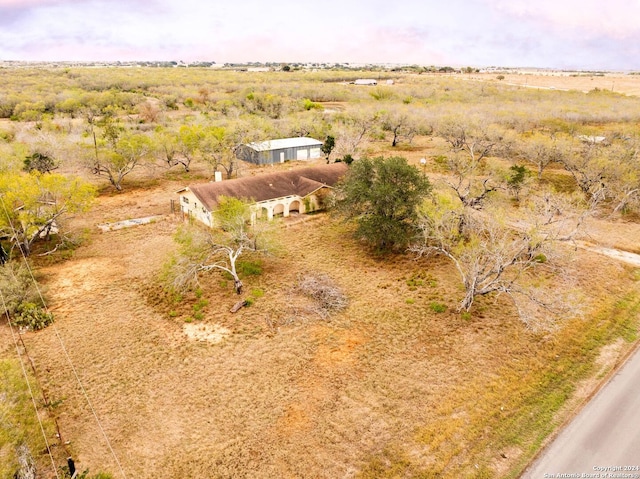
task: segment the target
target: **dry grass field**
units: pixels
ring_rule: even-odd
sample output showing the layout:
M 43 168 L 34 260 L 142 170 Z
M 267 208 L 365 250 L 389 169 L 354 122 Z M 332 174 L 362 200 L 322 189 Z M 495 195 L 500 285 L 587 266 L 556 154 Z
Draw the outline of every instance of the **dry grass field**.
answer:
M 155 281 L 176 245 L 172 238 L 181 221 L 173 216 L 146 226 L 100 233 L 95 224 L 168 212 L 168 200 L 180 185 L 180 181 L 164 181 L 117 195 L 103 194 L 90 214 L 73 221 L 89 230 L 88 239 L 68 261 L 46 265 L 40 270 L 57 326 L 24 336 L 55 409 L 63 435 L 81 468 L 111 472 L 114 477 L 253 478 L 514 477 L 548 434 L 563 421 L 632 345 L 638 318 L 638 275 L 629 267 L 590 252 L 575 251 L 569 263 L 589 301 L 585 319 L 569 319 L 555 332 L 532 331 L 516 319 L 512 308 L 498 298 L 481 300 L 469 318 L 454 312 L 462 292 L 452 265 L 439 258 L 417 260 L 406 254 L 384 259 L 370 254 L 351 237 L 349 227 L 323 214 L 289 225 L 278 225 L 279 250 L 271 257 L 252 259 L 262 263 L 262 274 L 244 278 L 255 303 L 235 314 L 227 312 L 236 300 L 230 283 L 217 273 L 206 277 L 199 292 L 175 298 L 162 292 Z M 351 300 L 347 309 L 325 320 L 294 307 L 301 300 L 293 288 L 300 273 L 321 272 L 329 275 Z M 61 338 L 92 406 L 89 405 L 60 345 Z
M 184 184 L 206 180 L 211 170 L 200 161 L 189 172 L 139 170 L 127 178 L 124 193 L 117 193 L 76 163 L 68 162 L 62 173 L 82 175 L 98 185 L 101 191 L 92 210 L 69 219 L 69 225 L 83 241 L 73 252 L 34 258 L 49 308 L 57 317 L 53 327 L 22 335 L 60 427 L 61 439 L 49 433 L 59 460 L 72 453 L 80 470 L 110 473 L 113 478 L 360 478 L 515 479 L 539 449 L 636 346 L 640 315 L 640 270 L 636 267 L 568 243 L 562 264 L 583 299 L 583 316 L 563 318 L 554 330 L 532 329 L 519 320 L 512 304 L 503 296 L 478 297 L 469 315 L 455 311 L 465 293 L 454 266 L 442 257 L 417 258 L 409 254 L 376 255 L 352 237 L 352 226 L 326 213 L 275 221 L 274 249 L 270 255 L 245 254 L 242 259 L 253 267 L 242 277 L 251 305 L 234 314 L 228 311 L 238 299 L 231 281 L 215 271 L 204 275 L 199 288 L 184 294 L 169 293 L 161 284 L 166 264 L 178 248 L 174 235 L 185 223 L 169 211 L 169 201 Z M 397 103 L 445 103 L 454 113 L 465 115 L 470 97 L 479 99 L 473 108 L 499 111 L 525 89 L 504 88 L 500 101 L 493 100 L 498 88 L 467 82 L 586 91 L 597 89 L 640 95 L 640 76 L 556 76 L 534 75 L 456 75 L 450 89 L 445 76 L 409 75 L 398 79 Z M 630 217 L 602 217 L 589 218 L 583 242 L 639 254 L 640 221 Z M 365 143 L 363 155 L 400 155 L 416 166 L 427 157 L 426 172 L 434 182 L 442 174 L 434 159 L 448 151 L 444 139 L 417 134 L 411 143 L 393 148 L 379 136 Z M 326 274 L 349 299 L 348 307 L 325 318 L 313 313 L 295 284 L 306 274 Z M 616 94 L 621 110 L 598 110 L 610 94 L 581 95 L 575 108 L 596 133 L 617 115 L 632 117 L 634 102 Z M 304 88 L 321 88 L 330 115 L 374 102 L 368 89 L 349 90 L 338 81 Z M 540 124 L 556 117 L 556 101 L 562 94 L 575 101 L 576 94 L 527 92 L 527 101 L 536 101 Z M 102 232 L 96 225 L 162 214 L 162 220 L 131 228 Z M 13 355 L 11 333 L 5 323 L 0 324 L 0 360 Z M 514 124 L 529 124 L 525 102 L 514 113 Z M 183 107 L 167 113 L 176 122 L 196 113 Z M 54 478 L 50 463 L 42 463 L 39 478 Z M 257 78 L 234 73 L 242 88 Z M 548 168 L 544 180 L 568 174 Z M 260 174 L 248 166 L 241 174 Z M 131 75 L 130 70 L 117 70 L 114 74 Z
M 618 73 L 595 74 L 562 72 L 544 74 L 536 73 L 502 74 L 505 78 L 498 81 L 520 87 L 565 90 L 574 90 L 588 92 L 596 89 L 636 96 L 640 95 L 640 75 L 630 75 Z M 495 81 L 499 73 L 485 74 L 473 74 L 470 78 L 474 80 L 487 81 Z

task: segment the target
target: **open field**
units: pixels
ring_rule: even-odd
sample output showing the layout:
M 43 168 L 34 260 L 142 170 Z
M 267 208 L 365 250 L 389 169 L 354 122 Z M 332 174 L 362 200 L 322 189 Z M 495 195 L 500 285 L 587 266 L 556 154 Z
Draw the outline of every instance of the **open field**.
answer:
M 538 449 L 636 345 L 640 316 L 640 276 L 636 267 L 568 242 L 562 245 L 561 269 L 574 279 L 575 292 L 582 298 L 583 316 L 564 318 L 550 331 L 526 326 L 504 294 L 479 297 L 468 315 L 456 311 L 465 292 L 453 263 L 440 256 L 418 258 L 408 253 L 375 254 L 352 236 L 354 226 L 326 213 L 276 221 L 274 252 L 266 257 L 251 253 L 242 258 L 260 267 L 242 278 L 253 304 L 233 314 L 228 311 L 238 299 L 228 278 L 215 272 L 205 274 L 198 289 L 179 295 L 162 288 L 163 269 L 178 247 L 173 237 L 184 222 L 169 211 L 169 201 L 184 184 L 209 180 L 212 167 L 199 157 L 189 172 L 157 166 L 134 171 L 119 194 L 102 179 L 92 177 L 78 159 L 82 150 L 71 150 L 59 171 L 82 176 L 100 188 L 91 210 L 73 215 L 65 223 L 84 241 L 72 251 L 34 258 L 55 325 L 23 336 L 63 436 L 54 448 L 71 452 L 81 470 L 108 472 L 114 477 L 165 478 L 516 478 Z M 236 122 L 250 87 L 271 102 L 270 88 L 291 101 L 291 110 L 276 119 L 256 109 L 250 120 L 274 135 L 323 124 L 316 133 L 342 132 L 337 115 L 411 107 L 420 112 L 420 122 L 436 124 L 437 115 L 495 115 L 525 139 L 532 129 L 598 133 L 617 128 L 634 132 L 638 99 L 600 92 L 583 96 L 590 82 L 612 82 L 612 78 L 561 77 L 527 79 L 527 85 L 554 86 L 559 92 L 511 87 L 523 76 L 485 77 L 481 83 L 455 77 L 397 74 L 396 85 L 350 91 L 336 72 L 324 83 L 319 74 L 249 76 L 230 72 L 223 79 L 209 72 L 162 71 L 139 89 L 140 71 L 117 70 L 112 79 L 120 89 L 104 90 L 111 100 L 128 92 L 178 100 L 179 108 L 162 110 L 162 120 L 142 121 L 135 110 L 120 115 L 142 133 L 224 116 Z M 392 148 L 389 130 L 379 127 L 358 147 L 360 155 L 403 155 L 442 188 L 442 158 L 448 153 L 447 142 L 424 128 Z M 589 216 L 579 239 L 592 245 L 639 253 L 637 215 L 601 214 Z M 304 308 L 307 300 L 294 288 L 302 274 L 326 273 L 349 298 L 349 307 L 324 319 Z M 44 130 L 62 141 L 86 141 L 88 133 L 80 118 L 65 118 L 50 123 L 17 119 L 0 123 L 0 128 L 26 144 Z M 57 80 L 92 85 L 110 83 L 86 70 L 55 72 Z M 160 220 L 130 228 L 102 232 L 97 225 L 159 215 Z M 553 163 L 539 182 L 574 186 L 569 174 Z M 639 76 L 616 79 L 615 91 L 635 95 Z M 307 96 L 327 105 L 324 114 L 293 105 Z M 243 166 L 240 176 L 295 167 L 295 163 L 262 168 Z M 0 324 L 2 345 L 11 344 L 8 326 Z M 42 461 L 39 478 L 53 477 L 51 466 Z M 509 164 L 505 158 L 490 158 L 496 170 Z M 0 348 L 0 359 L 14 357 L 11 347 Z M 198 92 L 199 81 L 206 81 L 208 91 Z M 501 192 L 505 205 L 513 201 Z
M 537 73 L 503 74 L 504 79 L 498 81 L 515 86 L 531 88 L 566 90 L 576 90 L 586 93 L 595 89 L 636 96 L 640 95 L 640 75 L 632 75 L 617 73 L 595 74 L 563 72 L 543 74 Z M 471 74 L 469 79 L 481 81 L 494 81 L 500 73 Z
M 556 412 L 561 403 L 545 403 L 544 396 L 560 394 L 575 403 L 591 389 L 583 380 L 609 370 L 632 344 L 615 338 L 632 339 L 637 320 L 638 294 L 629 267 L 578 250 L 573 260 L 582 287 L 590 292 L 589 320 L 571 322 L 555 334 L 532 332 L 516 320 L 502 302 L 484 301 L 467 321 L 453 311 L 460 293 L 452 267 L 441 261 L 416 261 L 406 256 L 387 261 L 368 256 L 340 225 L 323 215 L 283 230 L 280 240 L 286 252 L 265 261 L 264 274 L 247 280 L 247 287 L 265 292 L 252 306 L 234 315 L 227 312 L 234 300 L 231 286 L 221 286 L 221 276 L 213 275 L 204 283 L 205 319 L 185 324 L 195 298 L 184 298 L 171 307 L 159 301 L 150 282 L 173 249 L 172 234 L 178 224 L 175 218 L 131 229 L 96 234 L 69 261 L 42 268 L 58 330 L 109 440 L 128 477 L 388 477 L 438 474 L 442 477 L 474 477 L 475 464 L 499 477 L 522 464 L 542 438 L 528 435 L 544 417 L 546 434 L 571 411 Z M 25 336 L 36 362 L 42 370 L 50 396 L 61 402 L 57 410 L 63 433 L 82 465 L 92 471 L 109 470 L 118 478 L 118 468 L 66 362 L 53 329 Z M 288 310 L 297 273 L 320 270 L 332 276 L 352 300 L 348 309 L 325 322 L 313 317 L 300 318 Z M 102 198 L 91 217 L 97 223 L 128 209 L 134 197 L 142 215 L 162 213 L 167 206 L 156 200 L 176 189 L 169 184 L 161 188 Z M 191 340 L 184 329 L 194 324 L 224 327 L 228 332 L 219 343 Z M 583 343 L 613 343 L 600 356 Z M 568 384 L 556 375 L 577 368 Z M 436 302 L 447 306 L 445 313 L 435 313 L 431 305 Z M 627 302 L 614 306 L 611 298 L 625 296 Z

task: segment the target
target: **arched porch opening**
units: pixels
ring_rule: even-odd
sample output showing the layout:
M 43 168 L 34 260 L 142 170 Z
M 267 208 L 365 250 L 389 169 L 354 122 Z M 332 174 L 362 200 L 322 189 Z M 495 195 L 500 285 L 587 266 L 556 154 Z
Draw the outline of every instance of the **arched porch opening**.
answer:
M 285 209 L 284 204 L 280 203 L 279 203 L 273 207 L 273 216 L 285 215 L 284 214 Z
M 289 208 L 289 213 L 302 213 L 302 206 L 300 201 L 299 200 L 295 200 L 290 203 Z

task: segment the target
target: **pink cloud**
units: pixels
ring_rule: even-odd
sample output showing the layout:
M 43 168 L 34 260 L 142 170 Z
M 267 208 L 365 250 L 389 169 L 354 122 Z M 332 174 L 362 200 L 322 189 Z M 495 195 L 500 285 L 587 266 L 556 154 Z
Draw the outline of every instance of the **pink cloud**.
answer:
M 610 0 L 606 3 L 598 0 L 563 1 L 553 0 L 538 0 L 534 2 L 527 0 L 484 0 L 489 6 L 497 11 L 515 17 L 544 23 L 553 28 L 577 31 L 582 31 L 584 35 L 595 34 L 602 34 L 616 38 L 624 38 L 640 31 L 640 25 L 637 21 L 640 17 L 640 2 L 624 0 Z

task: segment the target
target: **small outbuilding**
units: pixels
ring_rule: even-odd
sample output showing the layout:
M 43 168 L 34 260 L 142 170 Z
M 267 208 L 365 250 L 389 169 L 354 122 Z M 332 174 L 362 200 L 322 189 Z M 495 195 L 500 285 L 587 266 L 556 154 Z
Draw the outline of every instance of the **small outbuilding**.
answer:
M 179 203 L 182 214 L 212 227 L 214 226 L 213 212 L 217 209 L 219 197 L 232 197 L 252 202 L 253 217 L 271 219 L 277 216 L 288 217 L 292 212 L 303 214 L 319 210 L 324 207 L 323 199 L 336 183 L 345 175 L 348 168 L 345 163 L 333 163 L 258 175 L 185 187 L 177 192 L 180 197 Z
M 313 138 L 303 137 L 291 138 L 277 139 L 261 142 L 255 142 L 246 144 L 239 147 L 236 152 L 236 156 L 240 159 L 252 163 L 262 165 L 269 164 L 282 163 L 286 161 L 301 161 L 320 158 L 322 142 Z
M 373 79 L 356 79 L 354 82 L 355 85 L 361 85 L 374 86 L 378 84 L 377 80 Z

